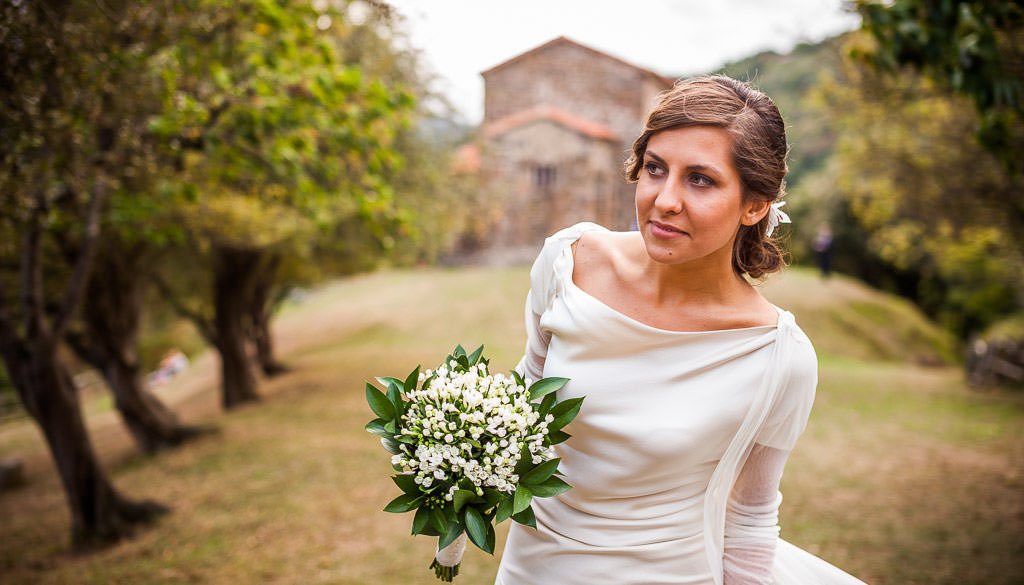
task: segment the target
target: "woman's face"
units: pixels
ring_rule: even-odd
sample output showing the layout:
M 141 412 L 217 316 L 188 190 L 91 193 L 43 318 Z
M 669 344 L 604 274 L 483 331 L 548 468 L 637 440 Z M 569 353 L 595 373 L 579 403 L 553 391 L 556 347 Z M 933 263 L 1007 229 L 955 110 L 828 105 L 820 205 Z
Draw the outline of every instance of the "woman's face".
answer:
M 637 223 L 649 255 L 655 261 L 667 264 L 681 264 L 696 260 L 728 262 L 731 267 L 733 241 L 741 224 L 753 225 L 767 212 L 767 204 L 754 199 L 744 201 L 740 178 L 732 163 L 732 137 L 726 129 L 710 126 L 695 126 L 661 131 L 650 137 L 636 187 Z

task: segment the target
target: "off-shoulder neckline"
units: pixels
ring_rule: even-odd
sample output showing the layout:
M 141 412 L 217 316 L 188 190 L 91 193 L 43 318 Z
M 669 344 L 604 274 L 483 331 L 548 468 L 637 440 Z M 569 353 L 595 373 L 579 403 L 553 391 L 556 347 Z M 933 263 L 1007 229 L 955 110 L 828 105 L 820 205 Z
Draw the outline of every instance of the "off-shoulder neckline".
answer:
M 597 229 L 609 232 L 613 231 L 598 224 L 591 224 L 596 227 L 581 227 L 573 238 L 566 240 L 560 253 L 567 257 L 568 268 L 562 278 L 567 281 L 567 287 L 580 294 L 605 310 L 630 324 L 640 328 L 655 332 L 673 335 L 688 336 L 707 334 L 725 334 L 743 332 L 765 331 L 778 328 L 783 318 L 784 310 L 773 303 L 769 303 L 778 312 L 778 319 L 775 324 L 761 325 L 748 327 L 724 329 L 691 331 L 684 331 L 660 328 L 643 322 L 631 317 L 612 307 L 578 286 L 573 279 L 575 260 L 573 255 L 572 244 L 579 240 L 585 231 L 589 231 Z

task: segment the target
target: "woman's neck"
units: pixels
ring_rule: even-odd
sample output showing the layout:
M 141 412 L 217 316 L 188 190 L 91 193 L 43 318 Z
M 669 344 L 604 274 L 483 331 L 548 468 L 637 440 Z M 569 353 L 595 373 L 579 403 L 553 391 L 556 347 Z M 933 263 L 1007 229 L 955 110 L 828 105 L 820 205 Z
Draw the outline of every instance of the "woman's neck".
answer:
M 654 261 L 647 253 L 640 238 L 640 261 L 642 282 L 649 283 L 649 292 L 653 301 L 662 306 L 692 306 L 730 305 L 749 294 L 751 286 L 743 277 L 735 272 L 732 265 L 732 246 L 726 246 L 712 254 L 692 261 L 678 264 L 666 264 Z

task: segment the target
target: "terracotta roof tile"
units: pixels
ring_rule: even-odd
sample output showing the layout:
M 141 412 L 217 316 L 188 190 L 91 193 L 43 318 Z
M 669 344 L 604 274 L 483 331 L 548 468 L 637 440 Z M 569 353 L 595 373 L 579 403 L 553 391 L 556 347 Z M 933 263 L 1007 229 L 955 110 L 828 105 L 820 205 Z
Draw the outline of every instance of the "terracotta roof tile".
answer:
M 599 139 L 613 141 L 618 141 L 619 137 L 612 129 L 605 125 L 550 105 L 539 105 L 507 116 L 494 121 L 486 125 L 483 130 L 483 135 L 488 138 L 494 137 L 529 123 L 539 120 L 549 120 L 588 136 Z

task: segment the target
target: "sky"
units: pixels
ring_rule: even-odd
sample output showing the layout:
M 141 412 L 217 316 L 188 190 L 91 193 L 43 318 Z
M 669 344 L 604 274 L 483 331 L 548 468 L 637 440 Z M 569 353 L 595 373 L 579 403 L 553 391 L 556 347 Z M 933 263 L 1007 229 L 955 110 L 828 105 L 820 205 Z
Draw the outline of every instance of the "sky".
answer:
M 387 0 L 404 18 L 404 27 L 410 44 L 422 52 L 426 64 L 437 77 L 434 89 L 447 96 L 465 122 L 477 124 L 483 116 L 483 81 L 478 73 L 561 35 L 632 63 L 671 77 L 708 72 L 726 63 L 766 50 L 787 52 L 800 42 L 817 41 L 860 26 L 859 16 L 843 10 L 844 0 L 421 0 Z

